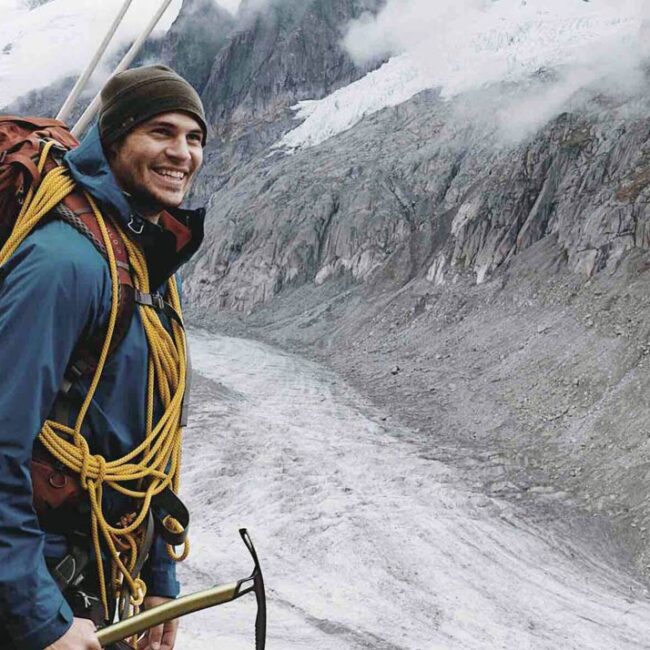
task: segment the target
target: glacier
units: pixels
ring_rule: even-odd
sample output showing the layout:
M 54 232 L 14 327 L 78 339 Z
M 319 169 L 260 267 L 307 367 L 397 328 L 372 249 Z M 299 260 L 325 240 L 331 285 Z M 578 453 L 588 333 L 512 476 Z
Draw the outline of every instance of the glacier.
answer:
M 635 84 L 639 79 L 635 76 L 647 46 L 644 3 L 578 2 L 501 0 L 465 14 L 460 11 L 441 17 L 430 9 L 421 16 L 416 13 L 412 19 L 428 19 L 431 30 L 425 30 L 412 42 L 393 45 L 404 50 L 364 77 L 322 99 L 302 101 L 293 107 L 296 119 L 304 121 L 274 145 L 275 149 L 293 150 L 315 146 L 352 127 L 365 117 L 385 108 L 401 104 L 427 88 L 436 88 L 446 100 L 497 83 L 520 83 L 542 70 L 558 70 L 566 86 L 561 91 L 562 99 L 601 78 L 614 79 L 619 85 L 623 76 Z M 351 35 L 361 39 L 373 38 L 365 32 L 373 28 L 366 22 L 351 29 L 345 41 L 354 56 L 356 50 L 351 45 Z M 550 103 L 554 105 L 556 88 L 551 85 L 548 89 Z M 535 108 L 543 114 L 544 98 L 539 98 Z M 403 0 L 392 5 L 408 8 L 409 3 Z

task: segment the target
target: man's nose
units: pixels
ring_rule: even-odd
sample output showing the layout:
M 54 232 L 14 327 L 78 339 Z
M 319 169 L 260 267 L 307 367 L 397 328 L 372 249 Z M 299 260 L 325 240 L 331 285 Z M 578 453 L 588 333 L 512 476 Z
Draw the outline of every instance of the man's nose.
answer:
M 167 154 L 171 157 L 178 160 L 187 161 L 191 160 L 191 154 L 189 145 L 187 142 L 185 137 L 174 138 L 169 144 L 166 150 Z

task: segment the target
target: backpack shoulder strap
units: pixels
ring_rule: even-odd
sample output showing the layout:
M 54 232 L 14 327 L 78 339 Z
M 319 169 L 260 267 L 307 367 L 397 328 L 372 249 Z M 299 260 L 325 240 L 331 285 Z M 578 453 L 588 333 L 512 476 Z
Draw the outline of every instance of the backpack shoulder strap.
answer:
M 135 294 L 127 252 L 117 228 L 109 218 L 105 222 L 117 264 L 119 287 L 117 322 L 109 350 L 109 354 L 113 353 L 126 336 L 135 308 Z M 56 216 L 70 225 L 90 240 L 104 258 L 108 256 L 102 235 L 89 202 L 81 193 L 74 192 L 55 208 Z M 96 370 L 106 336 L 106 327 L 79 342 L 66 372 L 66 380 L 68 384 L 63 388 L 68 390 L 72 382 L 82 376 L 91 374 Z

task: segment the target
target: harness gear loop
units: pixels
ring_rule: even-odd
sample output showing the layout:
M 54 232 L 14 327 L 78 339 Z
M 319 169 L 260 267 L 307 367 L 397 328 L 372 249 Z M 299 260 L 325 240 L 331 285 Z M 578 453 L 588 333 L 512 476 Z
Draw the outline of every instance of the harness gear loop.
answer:
M 182 436 L 181 415 L 187 377 L 186 344 L 181 317 L 170 321 L 171 333 L 166 330 L 154 305 L 138 304 L 148 346 L 148 366 L 146 423 L 143 441 L 123 457 L 110 461 L 99 455 L 93 455 L 82 432 L 82 427 L 101 378 L 109 354 L 118 316 L 120 286 L 117 262 L 105 220 L 92 196 L 84 194 L 98 224 L 105 247 L 112 287 L 111 307 L 104 343 L 86 395 L 80 408 L 74 427 L 50 419 L 45 422 L 38 439 L 54 458 L 79 476 L 82 488 L 87 492 L 90 505 L 90 528 L 100 587 L 100 595 L 106 617 L 109 618 L 109 591 L 104 571 L 102 547 L 111 561 L 110 589 L 115 600 L 124 588 L 128 590 L 133 607 L 140 607 L 148 588 L 139 575 L 143 536 L 139 532 L 149 513 L 153 499 L 168 489 L 178 494 Z M 65 167 L 57 166 L 46 174 L 38 186 L 30 186 L 11 235 L 0 251 L 0 267 L 7 261 L 26 237 L 47 214 L 77 188 Z M 131 498 L 137 503 L 136 511 L 129 522 L 116 526 L 107 521 L 102 510 L 102 498 L 104 485 Z M 135 289 L 143 294 L 151 294 L 147 265 L 143 251 L 120 230 L 116 228 L 127 251 Z M 180 298 L 175 280 L 171 277 L 164 300 L 177 314 L 181 313 Z M 37 168 L 40 175 L 54 144 L 49 141 L 43 147 Z M 154 406 L 156 393 L 163 407 L 162 417 L 154 424 Z M 187 556 L 188 546 L 180 556 L 168 544 L 168 553 L 172 559 L 179 560 Z M 169 525 L 174 528 L 183 527 L 177 522 Z

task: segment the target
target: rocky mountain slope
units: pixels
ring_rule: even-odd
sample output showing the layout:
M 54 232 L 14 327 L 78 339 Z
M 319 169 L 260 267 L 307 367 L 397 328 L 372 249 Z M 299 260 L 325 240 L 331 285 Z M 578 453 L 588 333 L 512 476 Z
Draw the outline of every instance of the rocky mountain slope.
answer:
M 368 68 L 356 66 L 340 45 L 345 23 L 367 12 L 375 10 L 383 4 L 383 0 L 310 0 L 306 2 L 287 0 L 271 2 L 263 11 L 257 10 L 255 1 L 244 0 L 240 7 L 237 23 L 231 38 L 216 56 L 202 94 L 212 131 L 212 138 L 206 152 L 208 167 L 195 187 L 195 202 L 204 202 L 234 171 L 260 153 L 266 154 L 268 147 L 293 126 L 293 113 L 289 108 L 300 100 L 322 97 L 364 75 Z
M 178 16 L 167 33 L 162 37 L 148 42 L 139 58 L 141 63 L 162 60 L 187 79 L 197 90 L 202 91 L 206 84 L 215 58 L 228 41 L 235 28 L 236 21 L 232 15 L 212 0 L 185 0 Z

